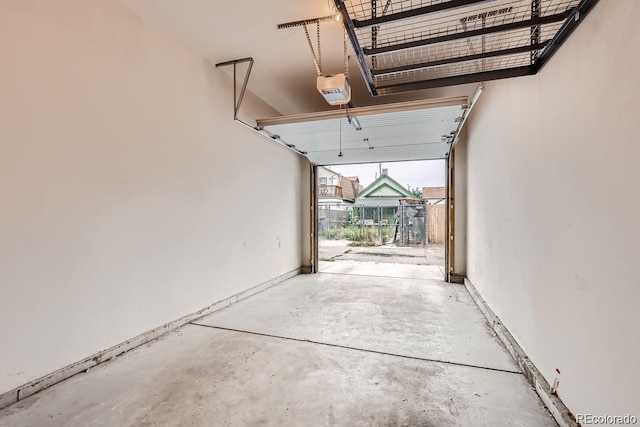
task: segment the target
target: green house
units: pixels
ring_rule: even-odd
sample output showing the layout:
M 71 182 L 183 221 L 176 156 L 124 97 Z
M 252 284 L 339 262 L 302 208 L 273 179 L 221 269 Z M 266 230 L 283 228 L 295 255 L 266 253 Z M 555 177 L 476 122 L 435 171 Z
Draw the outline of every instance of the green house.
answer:
M 360 219 L 367 221 L 371 221 L 377 223 L 379 218 L 392 225 L 395 220 L 394 216 L 399 206 L 399 200 L 408 199 L 413 199 L 414 197 L 408 190 L 388 175 L 387 170 L 383 169 L 383 173 L 379 177 L 363 190 L 359 194 L 355 200 L 355 205 L 361 207 L 360 212 Z

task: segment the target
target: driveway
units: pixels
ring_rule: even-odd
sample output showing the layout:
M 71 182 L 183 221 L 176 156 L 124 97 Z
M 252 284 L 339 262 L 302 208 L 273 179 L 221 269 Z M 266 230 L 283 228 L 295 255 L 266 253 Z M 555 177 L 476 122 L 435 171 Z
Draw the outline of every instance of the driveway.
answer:
M 389 244 L 381 246 L 349 246 L 350 241 L 346 240 L 335 240 L 319 239 L 318 247 L 319 251 L 319 260 L 329 262 L 351 261 L 362 262 L 402 264 L 444 266 L 444 245 L 429 244 L 428 246 L 400 246 L 393 244 Z

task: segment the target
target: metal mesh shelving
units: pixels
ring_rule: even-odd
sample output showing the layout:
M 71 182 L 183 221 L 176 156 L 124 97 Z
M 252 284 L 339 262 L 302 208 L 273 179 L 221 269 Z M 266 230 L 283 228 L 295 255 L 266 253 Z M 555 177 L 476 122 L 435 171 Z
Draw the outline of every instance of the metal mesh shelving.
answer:
M 557 49 L 598 0 L 333 0 L 343 16 L 344 24 L 358 58 L 359 64 L 371 91 L 375 95 L 531 74 L 535 74 Z

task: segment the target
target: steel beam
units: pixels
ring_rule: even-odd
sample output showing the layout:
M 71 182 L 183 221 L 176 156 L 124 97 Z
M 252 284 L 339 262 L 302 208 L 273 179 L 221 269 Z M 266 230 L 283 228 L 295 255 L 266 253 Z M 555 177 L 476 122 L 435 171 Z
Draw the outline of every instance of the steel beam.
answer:
M 547 46 L 543 53 L 538 58 L 533 66 L 535 74 L 544 66 L 575 29 L 579 23 L 592 9 L 598 2 L 598 0 L 582 0 L 576 7 L 572 9 L 569 17 Z
M 341 16 L 344 28 L 355 52 L 356 58 L 362 74 L 369 90 L 373 97 L 377 95 L 374 82 L 373 77 L 368 67 L 363 50 L 358 41 L 353 24 L 353 22 L 349 16 L 347 9 L 342 0 L 334 0 L 334 3 Z
M 527 45 L 519 47 L 470 55 L 420 63 L 387 68 L 372 71 L 372 75 L 382 75 L 414 70 L 468 61 L 516 54 L 530 52 L 536 50 L 540 50 L 545 48 L 547 42 L 531 45 Z
M 353 23 L 355 28 L 362 29 L 387 24 L 393 22 L 410 19 L 435 13 L 447 11 L 476 4 L 486 2 L 492 0 L 452 0 L 428 6 L 421 7 L 405 11 L 377 17 L 373 14 L 372 18 L 364 20 L 354 20 Z
M 517 77 L 535 74 L 532 66 L 524 66 L 511 68 L 450 77 L 395 84 L 376 87 L 378 95 L 388 95 L 411 91 L 421 90 L 434 88 L 495 80 L 507 78 Z
M 541 10 L 540 9 L 540 0 L 531 0 L 531 15 L 532 19 L 539 18 Z M 534 45 L 539 43 L 540 29 L 540 25 L 535 25 L 537 26 L 531 27 L 531 31 L 530 44 Z M 533 65 L 537 59 L 539 54 L 538 50 L 532 50 L 530 56 L 530 61 Z
M 572 8 L 562 13 L 543 17 L 484 28 L 436 37 L 420 40 L 381 47 L 373 49 L 369 48 L 362 49 L 365 55 L 373 55 L 403 50 L 445 42 L 483 35 L 520 29 L 529 28 L 538 25 L 548 24 L 563 21 L 571 16 L 576 8 Z M 596 0 L 586 0 L 589 1 L 598 1 Z
M 374 26 L 371 30 L 371 44 L 372 48 L 377 48 L 377 36 L 379 28 L 378 26 Z M 371 0 L 371 16 L 376 19 L 377 16 L 377 0 Z M 377 67 L 377 58 L 373 55 L 371 59 L 372 66 L 371 67 L 374 71 Z
M 244 58 L 233 60 L 223 62 L 215 64 L 215 67 L 218 68 L 244 62 L 250 62 L 254 60 L 250 57 L 245 57 L 247 58 Z

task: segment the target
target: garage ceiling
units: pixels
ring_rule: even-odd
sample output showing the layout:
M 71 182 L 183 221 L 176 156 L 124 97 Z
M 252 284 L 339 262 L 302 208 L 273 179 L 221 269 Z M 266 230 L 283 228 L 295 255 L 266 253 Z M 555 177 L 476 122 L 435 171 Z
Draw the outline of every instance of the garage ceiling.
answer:
M 316 89 L 316 72 L 302 27 L 278 29 L 278 24 L 322 17 L 335 13 L 336 6 L 343 10 L 343 23 L 330 20 L 321 22 L 322 59 L 326 73 L 337 73 L 343 70 L 343 28 L 347 27 L 350 38 L 350 82 L 353 89 L 352 102 L 355 107 L 422 99 L 472 95 L 477 85 L 467 83 L 536 72 L 591 9 L 598 0 L 271 0 L 251 3 L 214 0 L 118 0 L 144 19 L 159 25 L 214 64 L 244 57 L 255 58 L 255 66 L 248 89 L 282 114 L 297 114 L 331 109 Z M 509 49 L 520 49 L 519 53 L 504 54 Z M 392 95 L 376 97 L 370 93 Z
M 316 89 L 316 72 L 303 27 L 278 29 L 278 24 L 327 16 L 332 13 L 332 2 L 327 0 L 274 0 L 251 2 L 207 0 L 118 0 L 143 19 L 162 28 L 188 47 L 208 60 L 211 65 L 240 58 L 252 57 L 255 61 L 247 89 L 284 115 L 323 111 L 332 109 Z M 353 106 L 358 107 L 423 99 L 457 96 L 471 96 L 477 84 L 380 97 L 371 96 L 359 69 L 350 45 L 350 78 Z M 323 70 L 328 73 L 338 73 L 344 71 L 343 46 L 343 26 L 333 19 L 321 22 L 321 39 Z M 214 72 L 232 74 L 232 67 L 225 67 Z M 315 36 L 315 25 L 308 28 Z
M 317 114 L 306 114 L 258 120 L 256 125 L 270 137 L 304 154 L 316 165 L 330 165 L 419 160 L 443 159 L 448 156 L 453 136 L 460 125 L 467 108 L 467 97 L 452 98 L 401 103 L 382 106 L 338 110 Z
M 144 19 L 155 23 L 214 64 L 251 56 L 255 61 L 247 89 L 287 117 L 257 121 L 262 133 L 279 137 L 279 141 L 306 155 L 318 165 L 444 158 L 448 154 L 451 138 L 444 139 L 459 128 L 459 119 L 470 111 L 462 109 L 481 81 L 535 73 L 552 55 L 598 0 L 272 0 L 251 3 L 214 0 L 118 0 Z M 279 24 L 324 17 L 340 12 L 343 21 L 323 20 L 320 24 L 323 72 L 339 73 L 344 71 L 343 38 L 345 31 L 350 40 L 349 78 L 352 89 L 352 102 L 349 109 L 349 117 L 356 117 L 362 129 L 357 131 L 344 111 L 332 110 L 316 88 L 316 71 L 303 27 L 278 28 Z M 233 67 L 221 67 L 216 72 L 233 73 Z M 343 156 L 338 157 L 341 144 Z

